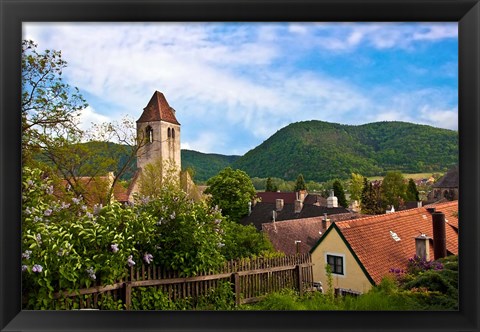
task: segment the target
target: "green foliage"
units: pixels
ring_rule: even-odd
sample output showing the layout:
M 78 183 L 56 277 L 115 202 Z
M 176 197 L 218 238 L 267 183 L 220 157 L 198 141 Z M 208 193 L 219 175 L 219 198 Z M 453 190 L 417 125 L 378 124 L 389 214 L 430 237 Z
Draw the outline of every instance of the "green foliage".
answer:
M 350 200 L 353 201 L 355 200 L 360 201 L 362 193 L 363 185 L 364 187 L 363 179 L 364 179 L 362 175 L 356 173 L 352 173 L 349 185 Z
M 363 214 L 379 214 L 384 213 L 381 197 L 380 186 L 376 183 L 375 185 L 367 180 L 367 178 L 364 178 L 364 182 L 361 197 L 361 210 Z
M 297 177 L 294 189 L 294 191 L 306 190 L 306 184 L 304 178 L 302 174 L 299 174 Z
M 22 183 L 22 206 L 23 210 L 22 229 L 22 248 L 23 291 L 28 301 L 27 308 L 38 309 L 54 308 L 53 293 L 60 290 L 70 291 L 98 284 L 111 284 L 125 276 L 129 265 L 154 262 L 158 265 L 175 270 L 186 276 L 193 276 L 201 272 L 213 271 L 224 263 L 225 259 L 221 252 L 224 231 L 221 224 L 223 218 L 218 210 L 211 209 L 203 202 L 194 202 L 187 198 L 185 193 L 172 187 L 165 187 L 158 197 L 154 198 L 145 197 L 139 198 L 135 205 L 124 207 L 117 203 L 106 206 L 87 207 L 81 198 L 74 197 L 62 202 L 52 195 L 53 187 L 41 170 L 24 167 Z
M 220 281 L 216 288 L 210 289 L 208 294 L 197 298 L 189 297 L 187 298 L 177 299 L 173 301 L 169 299 L 168 294 L 164 293 L 160 288 L 154 287 L 137 287 L 132 289 L 132 309 L 135 310 L 232 310 L 235 308 L 234 295 L 232 288 L 231 283 L 226 281 Z
M 347 200 L 346 199 L 344 190 L 342 185 L 340 181 L 339 180 L 335 180 L 333 183 L 333 186 L 334 194 L 337 198 L 338 200 L 338 204 L 343 207 L 347 208 L 348 206 Z
M 405 196 L 405 200 L 408 201 L 420 201 L 419 194 L 419 190 L 418 192 L 417 187 L 414 180 L 411 177 L 408 182 L 408 183 Z
M 327 285 L 326 298 L 329 303 L 333 303 L 334 299 L 334 290 L 333 283 L 332 266 L 331 268 L 330 264 L 326 264 L 325 267 L 326 274 L 327 280 Z
M 222 214 L 232 220 L 237 221 L 239 220 L 248 213 L 248 204 L 253 201 L 256 194 L 256 192 L 251 180 L 245 172 L 227 167 L 216 175 L 207 181 L 208 188 L 204 191 L 211 196 L 208 198 L 209 204 L 213 207 L 217 206 L 222 210 Z
M 275 252 L 273 246 L 266 235 L 264 233 L 260 232 L 252 225 L 243 225 L 236 222 L 227 220 L 222 223 L 224 232 L 224 243 L 225 245 L 222 249 L 222 253 L 227 260 L 239 258 L 244 258 L 263 255 Z
M 391 171 L 386 174 L 383 180 L 381 185 L 381 189 L 382 197 L 384 204 L 394 205 L 395 209 L 398 209 L 401 201 L 405 199 L 406 187 L 405 180 L 401 172 L 395 171 Z
M 28 163 L 32 162 L 33 154 L 52 145 L 56 137 L 66 139 L 80 133 L 77 127 L 79 112 L 88 106 L 77 88 L 72 88 L 63 81 L 62 74 L 68 63 L 62 59 L 61 51 L 46 50 L 42 53 L 38 52 L 36 44 L 30 40 L 22 40 L 22 73 L 21 77 L 22 83 L 21 109 L 22 119 L 22 146 L 23 162 Z
M 238 156 L 228 156 L 217 154 L 207 154 L 195 151 L 189 150 L 181 150 L 182 170 L 193 169 L 195 173 L 192 177 L 196 182 L 202 183 L 206 181 L 210 178 L 214 176 L 219 172 L 230 165 L 240 157 Z
M 266 181 L 265 188 L 265 192 L 276 192 L 278 190 L 277 186 L 273 184 L 272 180 L 269 176 Z
M 306 121 L 291 124 L 278 131 L 264 142 L 234 162 L 231 166 L 246 171 L 251 177 L 293 179 L 298 173 L 302 173 L 304 177 L 317 182 L 323 182 L 333 178 L 348 179 L 352 172 L 369 176 L 382 174 L 390 170 L 415 173 L 424 172 L 443 171 L 458 163 L 458 132 L 429 126 L 398 122 L 380 122 L 356 126 L 344 125 L 319 121 Z M 429 142 L 427 147 L 423 142 Z

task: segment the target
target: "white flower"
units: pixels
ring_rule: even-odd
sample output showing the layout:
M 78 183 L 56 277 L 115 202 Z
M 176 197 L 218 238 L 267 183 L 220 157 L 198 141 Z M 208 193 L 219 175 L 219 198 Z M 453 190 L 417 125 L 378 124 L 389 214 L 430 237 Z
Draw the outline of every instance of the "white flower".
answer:
M 46 216 L 50 216 L 51 215 L 53 211 L 51 209 L 47 209 L 46 211 L 45 209 L 44 215 Z
M 118 244 L 111 244 L 110 249 L 111 247 L 112 252 L 115 253 L 119 251 Z
M 131 266 L 135 265 L 135 263 L 132 258 L 134 257 L 131 255 L 130 255 L 127 260 L 127 265 L 128 263 L 129 267 L 133 267 Z

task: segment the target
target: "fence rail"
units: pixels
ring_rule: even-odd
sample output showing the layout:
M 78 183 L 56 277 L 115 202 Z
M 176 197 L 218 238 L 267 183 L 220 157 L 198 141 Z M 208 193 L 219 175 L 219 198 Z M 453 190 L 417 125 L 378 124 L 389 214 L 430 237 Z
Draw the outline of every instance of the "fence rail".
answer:
M 312 263 L 310 253 L 282 257 L 233 260 L 228 262 L 214 274 L 202 273 L 192 277 L 180 277 L 178 273 L 153 266 L 142 266 L 130 268 L 126 279 L 110 285 L 104 285 L 92 287 L 71 292 L 58 292 L 53 296 L 60 301 L 79 299 L 79 308 L 99 308 L 99 301 L 104 296 L 110 296 L 116 301 L 121 299 L 127 310 L 132 309 L 132 290 L 136 287 L 156 287 L 168 296 L 169 300 L 173 301 L 186 298 L 196 298 L 206 295 L 223 281 L 227 281 L 231 283 L 236 305 L 256 302 L 269 293 L 286 288 L 296 289 L 300 294 L 313 288 L 313 278 Z M 91 295 L 85 300 L 81 299 L 82 295 Z

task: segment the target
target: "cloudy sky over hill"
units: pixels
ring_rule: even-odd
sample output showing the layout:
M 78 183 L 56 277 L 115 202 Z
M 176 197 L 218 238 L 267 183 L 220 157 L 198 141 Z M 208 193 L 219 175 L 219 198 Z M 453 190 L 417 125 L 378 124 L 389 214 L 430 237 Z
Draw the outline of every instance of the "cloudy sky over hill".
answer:
M 182 126 L 182 148 L 220 154 L 243 154 L 262 142 L 279 129 L 292 122 L 314 119 L 345 124 L 359 124 L 387 120 L 399 120 L 456 130 L 458 114 L 458 52 L 457 23 L 421 23 L 417 24 L 377 23 L 150 23 L 24 23 L 24 38 L 34 40 L 41 49 L 59 49 L 69 66 L 64 72 L 64 78 L 70 85 L 78 87 L 90 105 L 83 115 L 83 129 L 93 122 L 119 120 L 126 114 L 136 121 L 155 90 L 163 92 L 171 106 L 176 109 L 178 119 Z

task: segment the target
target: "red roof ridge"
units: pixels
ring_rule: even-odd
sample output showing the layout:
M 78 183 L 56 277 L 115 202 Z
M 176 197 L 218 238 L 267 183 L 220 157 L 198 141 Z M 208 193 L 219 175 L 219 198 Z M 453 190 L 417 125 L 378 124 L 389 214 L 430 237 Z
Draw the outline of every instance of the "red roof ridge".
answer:
M 349 220 L 340 221 L 335 223 L 339 228 L 345 227 L 352 228 L 351 222 L 355 222 L 356 226 L 360 226 L 359 224 L 365 225 L 371 222 L 376 222 L 379 220 L 383 221 L 387 221 L 392 219 L 396 219 L 400 216 L 406 216 L 418 214 L 422 212 L 428 213 L 424 207 L 409 209 L 395 212 L 377 215 L 374 215 L 366 217 Z
M 175 110 L 170 106 L 163 93 L 156 90 L 145 108 L 143 113 L 137 121 L 137 123 L 140 122 L 163 121 L 171 123 L 180 125 L 175 116 Z

